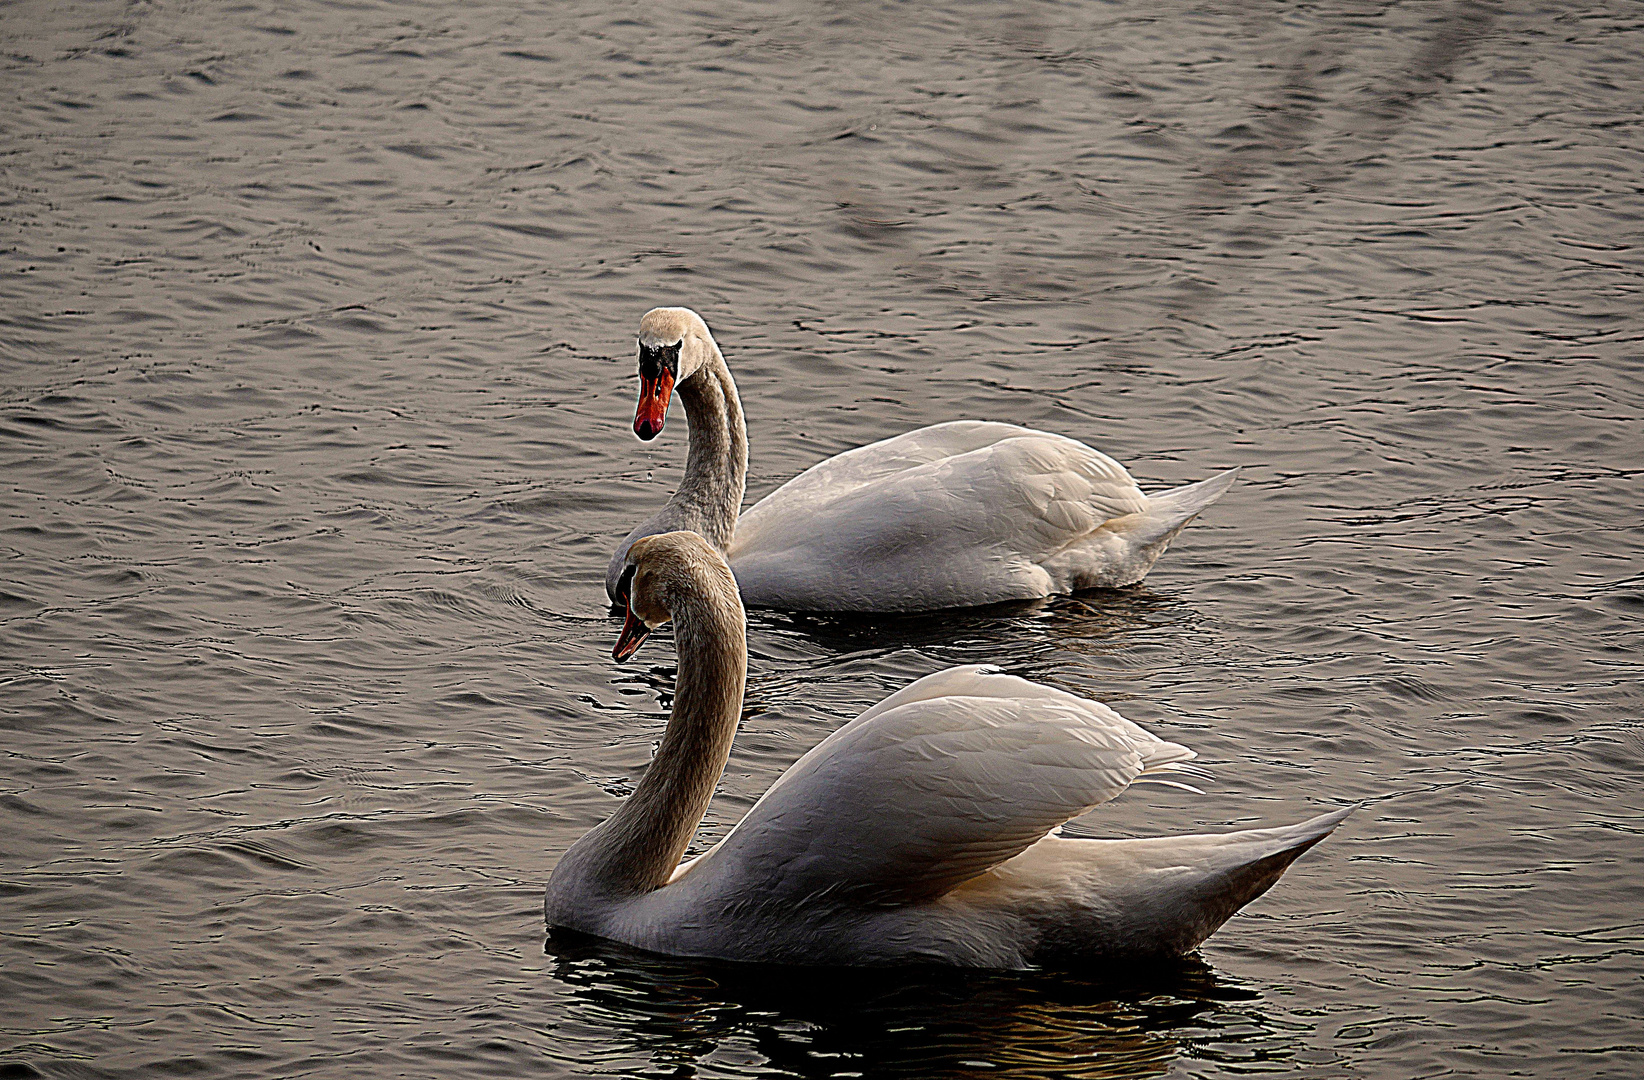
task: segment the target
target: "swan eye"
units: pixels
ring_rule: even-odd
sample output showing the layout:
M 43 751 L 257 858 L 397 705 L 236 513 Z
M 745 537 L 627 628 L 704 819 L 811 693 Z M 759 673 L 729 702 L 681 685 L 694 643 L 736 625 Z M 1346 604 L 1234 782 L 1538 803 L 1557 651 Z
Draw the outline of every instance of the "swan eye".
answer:
M 624 608 L 631 607 L 631 587 L 637 567 L 633 564 L 628 564 L 622 573 L 617 584 L 617 598 Z
M 649 346 L 642 342 L 639 346 L 639 374 L 641 378 L 653 380 L 659 378 L 665 369 L 677 380 L 680 354 L 682 341 L 671 345 Z

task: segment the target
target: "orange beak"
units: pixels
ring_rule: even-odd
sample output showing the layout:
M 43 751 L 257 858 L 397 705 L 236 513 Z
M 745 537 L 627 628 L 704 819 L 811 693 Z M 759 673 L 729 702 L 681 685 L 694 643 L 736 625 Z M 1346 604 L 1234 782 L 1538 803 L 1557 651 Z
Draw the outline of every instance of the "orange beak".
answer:
M 625 622 L 612 654 L 614 659 L 619 662 L 625 661 L 635 653 L 649 634 L 650 630 L 641 619 L 635 616 L 630 605 L 626 612 Z
M 639 439 L 648 442 L 662 432 L 674 382 L 674 374 L 665 368 L 654 380 L 640 375 L 640 385 L 633 430 Z

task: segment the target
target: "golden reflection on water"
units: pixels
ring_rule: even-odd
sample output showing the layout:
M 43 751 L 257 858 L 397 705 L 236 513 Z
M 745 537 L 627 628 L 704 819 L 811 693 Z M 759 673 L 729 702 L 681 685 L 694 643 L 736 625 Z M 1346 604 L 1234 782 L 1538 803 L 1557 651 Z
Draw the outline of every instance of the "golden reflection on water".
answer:
M 798 970 L 663 957 L 556 930 L 545 943 L 554 976 L 573 991 L 568 1005 L 567 1055 L 589 1054 L 583 1065 L 596 1068 L 600 1061 L 649 1060 L 655 1075 L 691 1076 L 701 1069 L 810 1077 L 1003 1075 L 1026 1078 L 1072 1077 L 1133 1080 L 1165 1074 L 1195 1034 L 1215 1032 L 1221 1054 L 1236 1053 L 1241 1028 L 1255 1058 L 1284 1057 L 1282 1038 L 1258 1006 L 1259 997 L 1193 957 L 1168 967 L 1111 980 L 1060 972 L 991 973 L 926 970 L 860 971 L 833 969 Z M 575 1032 L 579 1021 L 600 1034 L 583 1042 Z

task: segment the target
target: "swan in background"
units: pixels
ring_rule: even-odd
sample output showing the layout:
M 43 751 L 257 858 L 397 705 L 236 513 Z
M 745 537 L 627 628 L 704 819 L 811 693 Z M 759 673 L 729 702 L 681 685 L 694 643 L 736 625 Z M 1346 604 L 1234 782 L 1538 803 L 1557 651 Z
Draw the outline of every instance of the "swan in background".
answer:
M 930 426 L 839 454 L 796 476 L 740 515 L 749 458 L 742 404 L 722 354 L 701 316 L 686 308 L 655 308 L 642 317 L 639 336 L 639 392 L 633 431 L 647 442 L 662 431 L 671 395 L 677 390 L 689 423 L 689 447 L 684 479 L 665 507 L 630 533 L 609 563 L 606 584 L 611 600 L 621 604 L 618 585 L 628 547 L 641 537 L 676 530 L 697 531 L 727 557 L 748 606 L 809 610 L 905 612 L 977 605 L 1139 583 L 1181 529 L 1229 488 L 1238 469 L 1148 497 L 1118 462 L 1074 439 L 1003 423 L 957 421 Z
M 679 669 L 672 713 L 652 762 L 631 797 L 562 856 L 547 885 L 545 912 L 548 923 L 668 954 L 790 964 L 869 965 L 928 962 L 972 967 L 1017 968 L 1179 955 L 1194 948 L 1244 905 L 1270 887 L 1293 860 L 1332 831 L 1349 809 L 1282 828 L 1130 840 L 1071 839 L 1056 835 L 1057 827 L 1141 781 L 1166 781 L 1188 770 L 1192 751 L 1154 736 L 1095 701 L 979 667 L 956 667 L 924 677 L 873 706 L 798 759 L 722 840 L 696 859 L 680 864 L 725 766 L 740 716 L 746 673 L 745 620 L 734 577 L 722 557 L 698 534 L 676 532 L 640 539 L 627 551 L 622 580 L 628 615 L 613 655 L 626 660 L 654 626 L 673 620 Z

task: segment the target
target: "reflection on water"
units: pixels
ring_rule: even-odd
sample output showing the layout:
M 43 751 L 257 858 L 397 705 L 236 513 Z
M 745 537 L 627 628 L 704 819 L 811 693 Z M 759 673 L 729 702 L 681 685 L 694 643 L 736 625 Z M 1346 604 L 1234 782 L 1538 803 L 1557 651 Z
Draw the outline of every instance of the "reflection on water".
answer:
M 939 613 L 864 616 L 860 615 L 750 611 L 749 626 L 760 631 L 749 642 L 762 660 L 783 667 L 829 656 L 846 665 L 874 667 L 887 658 L 898 658 L 902 672 L 914 661 L 920 675 L 951 665 L 984 664 L 1027 676 L 1054 679 L 1066 673 L 1066 654 L 1079 654 L 1096 660 L 1122 656 L 1136 661 L 1152 644 L 1189 635 L 1199 614 L 1180 597 L 1141 586 L 1123 590 L 1099 590 L 1079 595 L 1006 603 Z
M 827 613 L 749 612 L 750 624 L 798 638 L 822 652 L 845 654 L 907 648 L 945 650 L 988 657 L 969 662 L 996 662 L 1020 649 L 1025 640 L 1050 639 L 1061 647 L 1102 652 L 1117 651 L 1129 643 L 1130 635 L 1152 631 L 1185 617 L 1178 598 L 1154 592 L 1143 584 L 1131 589 L 1094 591 L 1076 596 L 1009 602 L 947 612 L 865 616 Z
M 546 941 L 554 975 L 574 990 L 563 1027 L 568 1057 L 597 1072 L 604 1062 L 649 1062 L 645 1075 L 693 1076 L 710 1064 L 715 1072 L 799 1077 L 1001 1075 L 1025 1077 L 1142 1078 L 1163 1075 L 1187 1045 L 1195 1056 L 1249 1062 L 1286 1058 L 1289 1040 L 1259 1008 L 1260 996 L 1190 957 L 1170 967 L 1100 979 L 1062 973 L 988 973 L 929 970 L 856 971 L 832 969 L 797 970 L 667 958 L 556 930 Z
M 383 1076 L 868 1072 L 1133 1070 L 1217 1079 L 1267 1070 L 1370 1077 L 1639 1076 L 1644 891 L 1632 853 L 1644 825 L 1644 583 L 1639 576 L 1641 202 L 1644 27 L 1629 4 L 1017 0 L 705 4 L 45 1 L 0 6 L 0 66 L 8 83 L 0 230 L 0 1075 Z M 1075 436 L 1120 460 L 1151 491 L 1242 465 L 1240 483 L 1179 537 L 1140 589 L 931 617 L 751 616 L 748 711 L 696 848 L 722 834 L 805 749 L 907 682 L 951 664 L 988 663 L 1092 697 L 1198 752 L 1214 783 L 1131 791 L 1080 821 L 1081 833 L 1131 836 L 1288 822 L 1387 792 L 1204 945 L 1202 967 L 1128 989 L 1041 976 L 817 981 L 542 950 L 541 887 L 562 851 L 610 812 L 650 761 L 676 679 L 669 632 L 617 667 L 602 580 L 610 550 L 674 490 L 686 454 L 681 430 L 644 445 L 632 437 L 634 326 L 644 309 L 677 302 L 703 311 L 735 371 L 748 417 L 753 498 L 835 452 L 955 417 L 1002 420 Z

